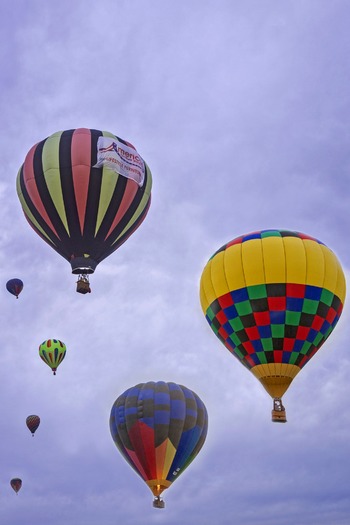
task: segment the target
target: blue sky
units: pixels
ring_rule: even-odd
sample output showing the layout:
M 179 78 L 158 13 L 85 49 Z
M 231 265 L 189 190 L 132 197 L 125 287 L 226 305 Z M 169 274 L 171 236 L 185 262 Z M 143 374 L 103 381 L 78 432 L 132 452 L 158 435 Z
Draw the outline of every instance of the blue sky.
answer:
M 254 377 L 237 362 L 213 335 L 204 318 L 199 301 L 199 279 L 208 258 L 222 245 L 242 233 L 268 228 L 283 228 L 304 232 L 321 240 L 337 254 L 348 277 L 350 265 L 349 232 L 350 228 L 349 153 L 350 8 L 346 0 L 242 1 L 219 0 L 176 2 L 162 0 L 46 2 L 17 0 L 0 6 L 1 118 L 0 238 L 1 316 L 0 397 L 2 401 L 0 464 L 0 523 L 15 525 L 26 522 L 56 525 L 168 524 L 273 525 L 348 525 L 350 518 L 349 461 L 349 312 L 347 305 L 335 331 L 294 382 L 284 397 L 288 421 L 286 425 L 271 424 L 271 399 Z M 75 293 L 75 278 L 70 272 L 70 265 L 36 236 L 25 220 L 15 190 L 17 172 L 31 146 L 54 132 L 79 127 L 107 130 L 133 143 L 153 173 L 152 206 L 143 224 L 118 251 L 100 264 L 91 279 L 92 293 L 85 296 Z M 109 414 L 114 400 L 130 386 L 150 380 L 174 381 L 194 390 L 207 405 L 210 430 L 204 447 L 189 469 L 164 493 L 165 511 L 152 509 L 152 493 L 118 453 L 109 432 Z M 60 338 L 67 346 L 67 355 L 55 378 L 38 356 L 38 345 L 46 338 Z M 5 291 L 6 280 L 19 276 L 25 283 L 19 301 Z M 33 439 L 25 426 L 26 416 L 37 412 L 43 421 Z M 8 484 L 12 477 L 21 477 L 24 485 L 17 497 Z

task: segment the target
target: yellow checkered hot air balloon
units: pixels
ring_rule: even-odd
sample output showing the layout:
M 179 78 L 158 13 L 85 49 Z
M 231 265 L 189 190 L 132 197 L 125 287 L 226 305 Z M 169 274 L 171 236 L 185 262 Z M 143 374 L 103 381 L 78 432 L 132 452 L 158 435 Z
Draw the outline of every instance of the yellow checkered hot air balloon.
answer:
M 303 233 L 272 229 L 247 234 L 237 238 L 221 247 L 209 260 L 202 273 L 200 284 L 200 297 L 202 309 L 211 328 L 226 347 L 261 383 L 274 400 L 272 421 L 286 422 L 286 417 L 282 397 L 295 377 L 322 345 L 336 326 L 342 311 L 345 298 L 346 286 L 343 270 L 335 254 L 321 242 Z

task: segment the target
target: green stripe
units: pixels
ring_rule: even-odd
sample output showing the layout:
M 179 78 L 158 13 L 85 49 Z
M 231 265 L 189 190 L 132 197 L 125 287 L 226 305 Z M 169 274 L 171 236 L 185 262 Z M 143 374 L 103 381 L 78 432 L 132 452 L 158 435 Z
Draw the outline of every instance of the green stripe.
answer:
M 113 196 L 115 189 L 117 183 L 119 178 L 119 174 L 108 168 L 104 167 L 103 166 L 102 173 L 101 192 L 99 201 L 97 217 L 96 221 L 95 236 L 96 236 L 99 229 L 104 218 Z
M 69 230 L 65 208 L 63 197 L 60 175 L 59 146 L 62 132 L 58 132 L 48 138 L 45 142 L 42 153 L 42 162 L 45 181 L 49 192 L 57 212 L 65 228 L 68 235 L 69 235 Z

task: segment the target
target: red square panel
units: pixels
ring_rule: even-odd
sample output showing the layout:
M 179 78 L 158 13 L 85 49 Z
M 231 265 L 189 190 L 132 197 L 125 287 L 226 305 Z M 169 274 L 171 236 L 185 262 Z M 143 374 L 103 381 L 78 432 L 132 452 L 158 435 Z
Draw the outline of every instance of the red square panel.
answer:
M 293 338 L 284 338 L 283 343 L 283 347 L 284 351 L 292 351 L 294 347 L 295 339 Z
M 305 285 L 297 284 L 287 283 L 286 288 L 286 293 L 287 297 L 302 298 L 306 297 L 305 296 Z
M 258 328 L 255 326 L 251 327 L 249 327 L 245 328 L 245 331 L 248 336 L 250 340 L 256 340 L 260 339 L 260 336 Z
M 270 314 L 267 310 L 266 312 L 254 312 L 254 316 L 257 326 L 265 326 L 270 325 L 271 321 L 270 318 Z
M 269 310 L 272 311 L 282 311 L 286 310 L 286 297 L 268 297 L 268 302 Z
M 228 293 L 218 298 L 219 305 L 220 303 L 221 308 L 225 308 L 234 305 L 233 300 L 230 293 Z

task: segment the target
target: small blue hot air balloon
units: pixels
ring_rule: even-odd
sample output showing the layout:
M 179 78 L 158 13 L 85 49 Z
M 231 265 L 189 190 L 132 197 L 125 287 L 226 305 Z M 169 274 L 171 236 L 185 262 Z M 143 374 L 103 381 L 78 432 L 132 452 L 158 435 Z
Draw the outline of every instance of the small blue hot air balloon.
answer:
M 14 279 L 10 279 L 6 284 L 6 287 L 9 292 L 13 295 L 15 295 L 18 300 L 18 296 L 21 292 L 23 288 L 23 281 L 17 278 L 12 278 Z

